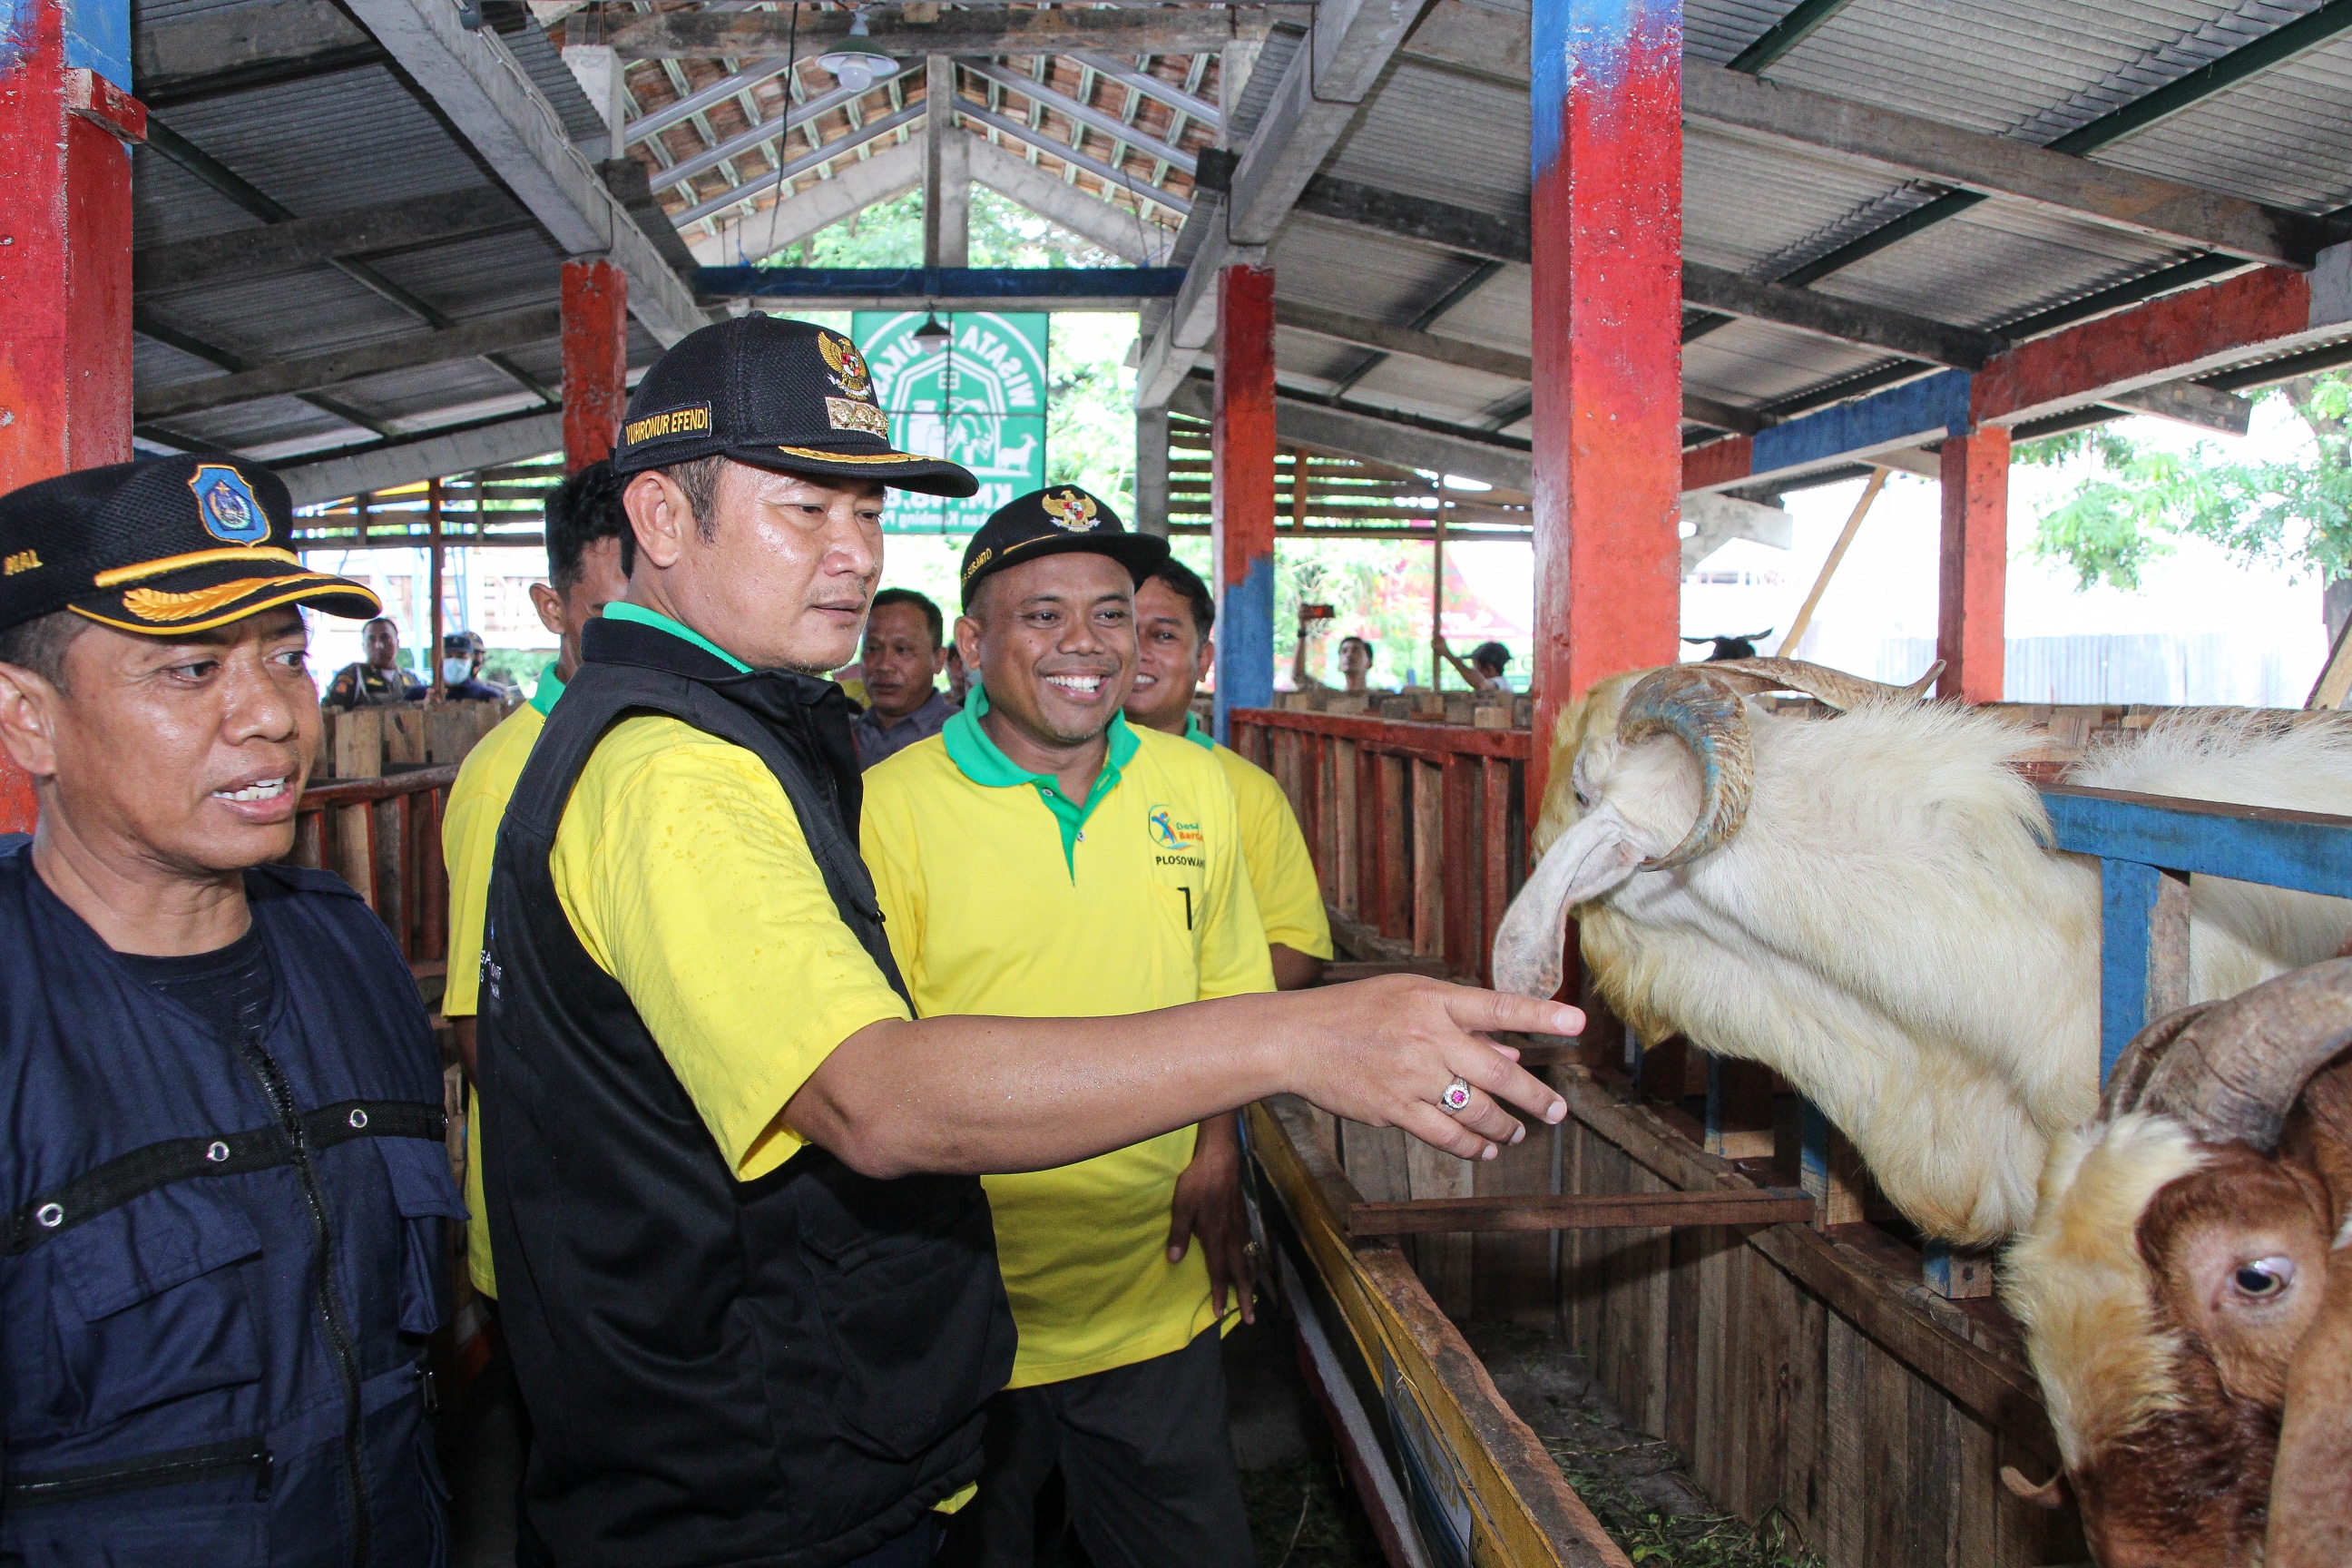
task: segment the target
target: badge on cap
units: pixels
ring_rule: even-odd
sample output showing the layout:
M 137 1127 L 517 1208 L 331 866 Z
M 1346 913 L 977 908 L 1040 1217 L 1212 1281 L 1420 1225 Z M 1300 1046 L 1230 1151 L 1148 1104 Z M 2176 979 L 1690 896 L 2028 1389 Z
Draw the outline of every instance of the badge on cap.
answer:
M 248 545 L 258 544 L 269 536 L 270 521 L 244 477 L 236 468 L 223 465 L 201 464 L 187 483 L 196 500 L 200 521 L 212 536 L 232 544 Z
M 1066 490 L 1057 494 L 1047 494 L 1041 499 L 1041 505 L 1056 526 L 1072 532 L 1090 531 L 1096 525 L 1097 508 L 1091 499 L 1074 490 Z
M 853 343 L 828 332 L 821 332 L 818 337 L 820 352 L 833 373 L 832 379 L 838 389 L 852 398 L 866 399 L 872 396 L 870 376 L 866 362 Z

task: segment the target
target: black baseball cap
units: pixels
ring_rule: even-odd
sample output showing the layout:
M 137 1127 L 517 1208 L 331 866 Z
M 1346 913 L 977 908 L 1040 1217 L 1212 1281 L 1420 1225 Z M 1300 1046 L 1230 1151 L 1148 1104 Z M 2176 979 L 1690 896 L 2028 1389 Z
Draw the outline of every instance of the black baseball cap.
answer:
M 721 455 L 750 464 L 809 475 L 875 479 L 898 488 L 960 499 L 976 493 L 978 479 L 958 463 L 899 451 L 890 443 L 888 419 L 877 401 L 868 365 L 849 338 L 812 323 L 751 313 L 698 330 L 679 341 L 647 370 L 630 399 L 611 465 L 620 476 Z
M 962 605 L 969 610 L 978 584 L 992 574 L 1046 555 L 1066 552 L 1092 552 L 1109 556 L 1128 566 L 1138 586 L 1171 555 L 1167 540 L 1127 531 L 1117 513 L 1103 500 L 1079 487 L 1063 484 L 1019 496 L 994 512 L 970 541 L 961 564 L 961 585 Z
M 0 627 L 13 626 L 66 609 L 118 630 L 153 635 L 205 630 L 290 602 L 352 619 L 378 615 L 378 596 L 358 582 L 307 569 L 292 546 L 292 503 L 285 484 L 266 468 L 226 457 L 183 456 L 89 468 L 42 480 L 0 496 Z

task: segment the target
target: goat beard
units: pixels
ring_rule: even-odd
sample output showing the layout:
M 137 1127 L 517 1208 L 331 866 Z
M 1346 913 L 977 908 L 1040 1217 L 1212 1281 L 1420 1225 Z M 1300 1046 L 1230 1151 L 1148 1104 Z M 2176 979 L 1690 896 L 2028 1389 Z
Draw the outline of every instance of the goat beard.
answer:
M 2240 1568 L 2260 1563 L 2281 1421 L 2278 1409 L 2231 1394 L 2223 1384 L 2213 1357 L 2199 1337 L 2184 1331 L 2172 1369 L 2180 1404 L 2158 1413 L 2107 1446 L 2082 1472 L 2071 1478 L 2081 1504 L 2086 1534 L 2099 1562 L 2117 1567 L 2162 1563 L 2168 1568 Z

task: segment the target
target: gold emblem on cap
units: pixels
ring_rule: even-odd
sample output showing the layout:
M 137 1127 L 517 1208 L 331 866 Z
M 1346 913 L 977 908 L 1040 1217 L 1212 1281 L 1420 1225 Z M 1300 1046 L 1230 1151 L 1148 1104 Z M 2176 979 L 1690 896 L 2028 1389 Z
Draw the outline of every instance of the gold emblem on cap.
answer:
M 1047 494 L 1042 501 L 1043 508 L 1056 526 L 1069 531 L 1079 532 L 1090 531 L 1096 526 L 1097 508 L 1094 500 L 1075 490 L 1066 490 L 1057 494 Z
M 821 353 L 831 369 L 835 384 L 852 398 L 866 399 L 872 396 L 870 375 L 866 362 L 852 342 L 821 331 L 818 340 Z
M 848 398 L 828 396 L 824 399 L 829 426 L 835 430 L 851 430 L 868 434 L 886 439 L 888 436 L 887 416 L 875 405 Z
M 4 562 L 0 562 L 0 575 L 13 576 L 21 573 L 39 569 L 44 565 L 36 550 L 27 549 L 6 555 Z
M 962 581 L 967 583 L 992 558 L 993 550 L 983 548 L 964 570 L 962 575 Z

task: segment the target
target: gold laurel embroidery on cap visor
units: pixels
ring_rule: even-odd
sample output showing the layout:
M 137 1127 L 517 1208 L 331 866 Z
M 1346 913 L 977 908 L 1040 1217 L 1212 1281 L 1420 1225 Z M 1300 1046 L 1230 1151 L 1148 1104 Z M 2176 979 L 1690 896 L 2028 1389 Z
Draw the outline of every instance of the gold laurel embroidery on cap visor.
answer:
M 786 455 L 821 462 L 857 465 L 894 464 L 929 462 L 937 460 L 897 451 L 876 455 L 835 453 L 800 447 L 778 446 L 775 449 Z
M 210 617 L 178 620 L 168 625 L 146 624 L 109 616 L 76 604 L 67 606 L 71 612 L 91 621 L 124 631 L 151 635 L 208 630 L 288 604 L 335 595 L 362 600 L 370 615 L 383 610 L 382 601 L 373 591 L 350 580 L 321 574 L 247 580 L 248 588 L 277 588 L 247 602 L 233 602 Z
M 103 589 L 183 569 L 223 562 L 275 562 L 299 566 L 302 561 L 293 551 L 273 546 L 229 546 L 194 552 L 102 571 L 92 577 L 93 586 Z
M 887 416 L 872 404 L 828 396 L 825 400 L 828 422 L 832 428 L 859 431 L 887 439 L 889 434 Z
M 241 579 L 200 589 L 178 592 L 137 587 L 127 591 L 121 595 L 124 608 L 142 620 L 158 623 L 198 617 L 286 579 L 274 577 Z

